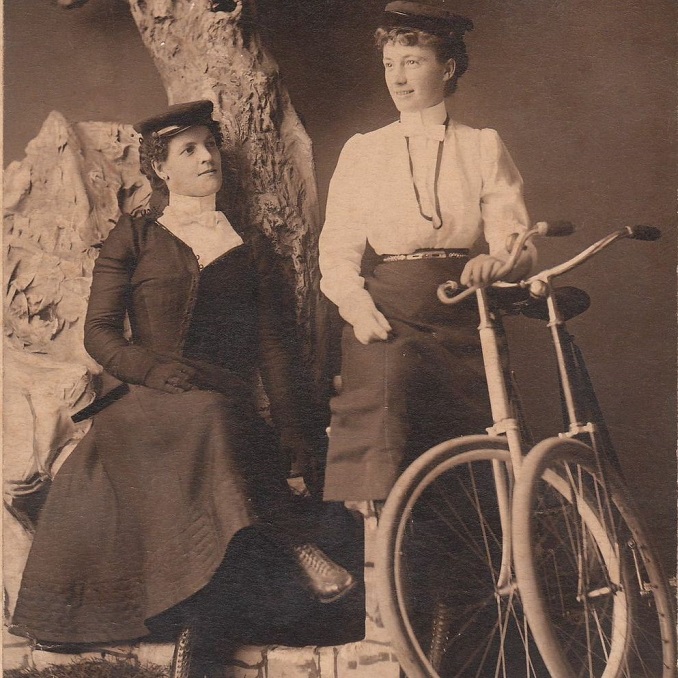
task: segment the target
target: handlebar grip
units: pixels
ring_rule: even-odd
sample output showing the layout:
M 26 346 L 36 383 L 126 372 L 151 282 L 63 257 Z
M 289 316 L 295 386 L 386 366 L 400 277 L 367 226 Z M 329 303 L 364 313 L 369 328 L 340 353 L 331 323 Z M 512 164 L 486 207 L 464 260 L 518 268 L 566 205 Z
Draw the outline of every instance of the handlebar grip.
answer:
M 550 237 L 558 237 L 569 236 L 576 230 L 574 224 L 568 221 L 559 220 L 552 222 L 539 222 L 536 226 L 538 230 L 538 234 L 541 236 Z
M 661 231 L 659 228 L 649 225 L 635 225 L 627 228 L 630 238 L 645 241 L 653 241 L 658 240 L 661 236 Z

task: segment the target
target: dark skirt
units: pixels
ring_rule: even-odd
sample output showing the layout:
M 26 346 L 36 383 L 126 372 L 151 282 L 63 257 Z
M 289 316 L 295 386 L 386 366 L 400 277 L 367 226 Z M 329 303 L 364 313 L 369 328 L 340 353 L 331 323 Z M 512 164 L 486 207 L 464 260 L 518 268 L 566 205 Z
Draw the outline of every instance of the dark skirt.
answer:
M 141 386 L 132 386 L 129 393 L 96 416 L 92 428 L 59 470 L 43 511 L 23 577 L 12 628 L 14 633 L 46 641 L 72 643 L 105 642 L 137 638 L 149 633 L 145 621 L 189 598 L 208 583 L 223 560 L 228 543 L 238 531 L 257 522 L 258 517 L 278 514 L 287 495 L 284 472 L 276 458 L 271 432 L 246 399 L 231 397 L 217 392 L 196 390 L 180 394 L 168 394 Z
M 458 280 L 468 258 L 456 258 L 390 262 L 378 264 L 372 276 L 366 276 L 366 286 L 380 311 L 387 317 L 393 329 L 391 339 L 364 345 L 357 340 L 350 324 L 344 327 L 342 338 L 342 391 L 332 399 L 329 448 L 324 493 L 325 501 L 384 500 L 406 466 L 432 446 L 453 437 L 483 432 L 492 422 L 477 326 L 479 319 L 474 296 L 454 307 L 441 304 L 436 297 L 437 285 L 448 280 Z

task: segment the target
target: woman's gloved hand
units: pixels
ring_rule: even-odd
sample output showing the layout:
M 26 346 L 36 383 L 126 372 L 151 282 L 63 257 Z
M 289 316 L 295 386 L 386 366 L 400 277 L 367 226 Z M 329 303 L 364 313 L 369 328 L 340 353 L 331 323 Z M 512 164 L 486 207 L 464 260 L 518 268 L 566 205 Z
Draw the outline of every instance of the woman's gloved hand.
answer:
M 365 345 L 376 341 L 385 341 L 389 339 L 392 328 L 386 317 L 380 312 L 370 297 L 361 299 L 355 303 L 348 306 L 340 307 L 339 311 L 344 320 L 353 326 L 354 333 L 359 342 Z
M 392 328 L 384 315 L 376 308 L 376 307 L 365 311 L 357 317 L 353 327 L 356 338 L 363 344 L 368 344 L 377 341 L 386 341 L 389 337 Z
M 173 394 L 180 393 L 193 389 L 196 386 L 191 382 L 195 376 L 196 372 L 193 368 L 179 361 L 172 361 L 164 363 L 158 364 L 150 370 L 144 382 L 145 386 Z
M 488 254 L 480 254 L 468 261 L 460 277 L 460 283 L 467 287 L 484 287 L 490 285 L 498 280 L 506 265 L 504 260 Z M 528 274 L 532 264 L 529 254 L 525 251 L 517 260 L 512 270 L 501 276 L 508 282 L 518 280 Z

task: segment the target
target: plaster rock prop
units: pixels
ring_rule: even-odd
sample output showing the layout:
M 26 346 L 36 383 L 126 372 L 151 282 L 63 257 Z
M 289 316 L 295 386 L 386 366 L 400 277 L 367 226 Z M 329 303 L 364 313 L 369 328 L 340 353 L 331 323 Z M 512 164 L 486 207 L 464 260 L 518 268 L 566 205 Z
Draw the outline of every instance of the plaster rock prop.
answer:
M 26 481 L 39 482 L 53 474 L 65 455 L 86 432 L 87 423 L 76 426 L 70 420 L 71 413 L 87 404 L 94 398 L 95 377 L 102 371 L 83 349 L 83 329 L 92 271 L 99 247 L 123 211 L 132 211 L 147 203 L 151 188 L 138 171 L 138 138 L 130 126 L 113 123 L 68 123 L 61 114 L 52 111 L 36 138 L 26 147 L 26 158 L 7 167 L 4 178 L 4 386 L 3 407 L 4 429 L 4 500 L 10 507 L 16 495 L 26 491 Z M 5 566 L 6 607 L 11 611 L 30 541 L 30 526 L 24 522 L 25 530 L 6 529 Z M 5 510 L 5 520 L 14 520 Z

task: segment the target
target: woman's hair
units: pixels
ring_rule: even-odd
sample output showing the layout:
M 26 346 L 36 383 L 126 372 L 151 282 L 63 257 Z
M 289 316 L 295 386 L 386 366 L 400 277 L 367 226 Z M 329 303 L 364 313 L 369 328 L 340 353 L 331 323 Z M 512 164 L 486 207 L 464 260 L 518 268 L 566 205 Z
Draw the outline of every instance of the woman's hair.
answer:
M 375 44 L 381 51 L 387 43 L 399 44 L 406 46 L 419 46 L 432 48 L 439 62 L 444 63 L 451 59 L 455 60 L 455 70 L 453 76 L 446 84 L 446 94 L 451 94 L 456 91 L 458 79 L 467 71 L 469 62 L 466 46 L 463 37 L 456 32 L 432 33 L 420 29 L 401 26 L 402 27 L 379 27 L 375 33 Z
M 140 170 L 149 180 L 153 190 L 167 192 L 167 187 L 164 181 L 158 176 L 153 167 L 153 163 L 159 163 L 163 162 L 167 159 L 169 144 L 173 136 L 159 136 L 152 133 L 141 138 L 139 153 Z M 204 125 L 209 129 L 219 149 L 221 149 L 224 139 L 219 124 L 212 120 L 208 124 Z

